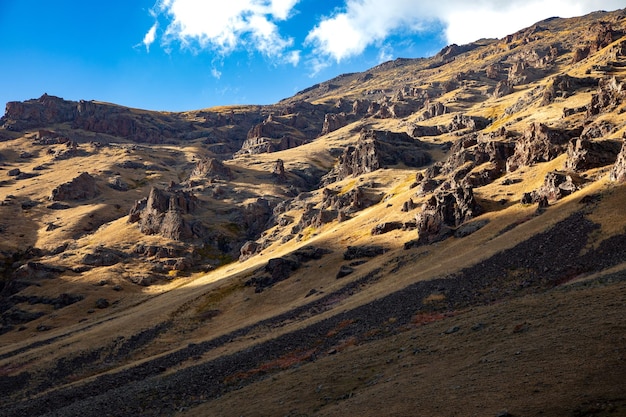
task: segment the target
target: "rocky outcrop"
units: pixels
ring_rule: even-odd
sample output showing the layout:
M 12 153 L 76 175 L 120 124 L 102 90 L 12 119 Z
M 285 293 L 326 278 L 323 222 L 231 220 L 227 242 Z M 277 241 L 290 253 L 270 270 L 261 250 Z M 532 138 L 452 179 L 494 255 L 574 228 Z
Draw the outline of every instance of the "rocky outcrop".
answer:
M 517 140 L 514 154 L 507 161 L 507 171 L 512 172 L 521 167 L 532 165 L 539 162 L 548 162 L 564 152 L 569 142 L 573 137 L 578 137 L 581 133 L 582 129 L 565 130 L 553 129 L 541 123 L 532 123 L 524 133 L 522 137 Z
M 183 215 L 191 213 L 195 210 L 198 204 L 197 197 L 190 192 L 182 191 L 175 191 L 172 195 L 153 186 L 148 197 L 136 202 L 129 214 L 129 223 L 138 223 L 141 232 L 148 235 L 157 234 L 171 239 L 178 240 L 189 239 L 194 237 L 204 237 L 193 231 L 203 229 L 194 226 L 190 222 L 186 221 Z
M 464 182 L 474 187 L 485 185 L 490 183 L 501 176 L 506 172 L 506 161 L 514 154 L 515 144 L 510 139 L 510 134 L 502 128 L 500 131 L 487 134 L 475 133 L 463 136 L 451 146 L 448 157 L 445 161 L 436 163 L 416 178 L 417 195 L 423 196 L 439 187 L 442 181 L 434 178 L 438 176 L 448 176 L 458 183 Z
M 344 193 L 326 188 L 323 189 L 321 207 L 323 209 L 329 209 L 339 211 L 346 213 L 351 213 L 359 211 L 379 202 L 381 198 L 367 195 L 364 188 L 357 186 Z
M 547 86 L 545 87 L 540 105 L 544 106 L 553 102 L 557 99 L 563 99 L 569 97 L 577 91 L 583 88 L 596 87 L 598 84 L 598 80 L 592 77 L 580 78 L 573 77 L 565 74 L 558 75 L 551 79 Z
M 626 141 L 622 146 L 621 150 L 616 159 L 616 161 L 610 173 L 610 180 L 621 183 L 626 181 Z
M 198 162 L 193 170 L 190 175 L 191 178 L 206 178 L 227 180 L 231 180 L 234 176 L 231 169 L 225 165 L 222 161 L 214 158 L 210 158 L 208 159 L 204 159 Z
M 257 294 L 272 286 L 289 278 L 293 272 L 299 269 L 303 264 L 313 260 L 319 260 L 325 255 L 332 252 L 329 250 L 312 246 L 308 246 L 297 250 L 289 255 L 277 258 L 270 259 L 264 267 L 256 271 L 254 276 L 244 283 L 247 286 L 254 286 Z
M 274 205 L 268 200 L 264 198 L 259 198 L 255 201 L 247 204 L 244 209 L 242 215 L 241 224 L 248 239 L 256 239 L 269 225 L 272 218 Z
M 85 254 L 81 260 L 82 264 L 96 267 L 101 266 L 109 266 L 114 265 L 118 263 L 124 259 L 128 257 L 124 252 L 110 248 L 102 247 L 97 247 L 91 253 Z
M 378 224 L 371 229 L 371 235 L 379 235 L 387 233 L 396 230 L 402 229 L 404 227 L 404 223 L 399 221 L 393 221 L 389 222 L 386 222 Z
M 348 246 L 346 250 L 343 255 L 344 260 L 352 260 L 364 258 L 372 258 L 384 254 L 387 249 L 385 247 L 376 245 L 367 245 L 363 246 Z
M 614 163 L 622 147 L 623 140 L 610 140 L 612 139 L 593 141 L 583 137 L 579 137 L 571 140 L 568 145 L 567 150 L 567 159 L 565 163 L 565 170 L 570 171 L 581 171 L 606 166 Z
M 246 241 L 242 247 L 240 249 L 240 254 L 239 261 L 243 261 L 249 258 L 255 254 L 256 254 L 259 249 L 262 248 L 260 244 L 254 241 Z
M 71 181 L 60 185 L 52 190 L 49 199 L 53 201 L 75 201 L 86 200 L 94 198 L 101 193 L 94 177 L 87 173 L 83 172 Z
M 509 81 L 502 80 L 497 83 L 492 95 L 495 98 L 499 98 L 510 94 L 514 92 L 514 85 Z
M 618 82 L 614 76 L 600 81 L 597 92 L 593 95 L 590 103 L 587 107 L 587 117 L 592 117 L 602 113 L 614 110 L 623 103 L 626 96 L 626 88 L 623 82 Z
M 558 200 L 575 192 L 583 187 L 588 181 L 582 177 L 570 172 L 553 171 L 548 173 L 544 179 L 544 183 L 537 192 L 540 197 L 545 197 L 550 201 Z
M 40 98 L 36 99 L 28 100 L 24 102 L 7 102 L 5 115 L 0 120 L 0 125 L 8 130 L 19 131 L 32 128 L 52 125 L 60 123 L 71 122 L 76 116 L 77 110 L 74 102 L 66 101 L 59 97 L 43 94 Z
M 422 121 L 427 120 L 431 118 L 445 114 L 449 113 L 449 109 L 445 105 L 440 102 L 434 102 L 430 103 L 427 103 L 424 107 L 423 113 L 419 116 L 418 120 Z
M 444 239 L 452 234 L 454 229 L 479 214 L 481 210 L 474 197 L 472 188 L 451 184 L 449 188 L 443 186 L 422 206 L 421 210 L 416 216 L 416 222 L 418 234 L 418 244 L 429 244 Z
M 544 180 L 544 184 L 539 189 L 523 194 L 521 202 L 525 204 L 539 203 L 541 208 L 547 206 L 547 201 L 556 201 L 577 191 L 584 187 L 588 181 L 584 178 L 572 172 L 552 171 L 547 174 Z
M 312 137 L 306 129 L 298 128 L 298 124 L 292 119 L 286 120 L 274 116 L 270 114 L 267 119 L 251 128 L 248 133 L 246 139 L 237 154 L 254 154 L 275 152 L 288 149 L 299 146 L 309 141 Z
M 356 115 L 343 112 L 338 113 L 330 113 L 325 115 L 324 121 L 321 133 L 321 135 L 325 135 L 331 132 L 339 129 L 351 123 L 356 120 Z
M 385 131 L 368 130 L 362 132 L 356 144 L 345 149 L 335 168 L 323 178 L 323 184 L 329 184 L 352 176 L 356 176 L 366 173 L 371 172 L 384 167 L 401 163 L 409 167 L 418 167 L 428 164 L 431 160 L 430 154 L 427 152 L 428 146 L 419 140 L 411 138 L 408 134 Z

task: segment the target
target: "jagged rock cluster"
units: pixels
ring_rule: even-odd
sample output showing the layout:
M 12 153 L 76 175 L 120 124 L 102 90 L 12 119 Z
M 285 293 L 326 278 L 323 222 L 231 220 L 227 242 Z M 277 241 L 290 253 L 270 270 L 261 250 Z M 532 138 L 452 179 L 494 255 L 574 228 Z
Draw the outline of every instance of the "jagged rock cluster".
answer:
M 158 234 L 164 237 L 175 240 L 186 239 L 194 237 L 203 237 L 202 226 L 198 224 L 191 224 L 185 220 L 184 215 L 191 213 L 196 210 L 198 203 L 197 197 L 191 193 L 183 191 L 176 191 L 169 193 L 153 187 L 150 192 L 148 197 L 138 201 L 131 210 L 128 219 L 129 223 L 137 223 L 142 233 L 149 235 L 154 234 Z
M 329 184 L 336 181 L 374 171 L 384 167 L 401 163 L 412 168 L 424 166 L 431 161 L 431 156 L 427 151 L 428 145 L 403 133 L 397 133 L 386 131 L 363 131 L 360 136 L 355 146 L 350 146 L 345 149 L 335 168 L 326 175 L 323 180 L 323 184 Z

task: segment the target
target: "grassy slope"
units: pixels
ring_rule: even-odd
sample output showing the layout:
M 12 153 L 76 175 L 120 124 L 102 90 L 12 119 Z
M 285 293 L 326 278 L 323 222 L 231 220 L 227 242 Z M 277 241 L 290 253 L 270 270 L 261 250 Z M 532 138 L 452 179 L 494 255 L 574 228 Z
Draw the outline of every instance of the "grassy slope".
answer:
M 35 323 L 53 326 L 49 332 L 37 332 L 34 327 L 2 335 L 0 373 L 7 376 L 51 370 L 59 358 L 71 358 L 82 352 L 115 345 L 116 341 L 167 321 L 171 326 L 149 343 L 112 363 L 83 368 L 62 383 L 88 383 L 93 374 L 114 373 L 194 343 L 199 343 L 282 314 L 338 290 L 380 268 L 385 278 L 333 303 L 332 308 L 317 315 L 289 320 L 274 328 L 253 327 L 242 336 L 168 370 L 168 374 L 198 363 L 243 350 L 384 297 L 416 282 L 449 275 L 526 240 L 580 210 L 580 197 L 601 192 L 604 198 L 588 217 L 602 226 L 593 244 L 623 232 L 626 222 L 620 212 L 626 200 L 623 187 L 610 184 L 604 174 L 598 182 L 550 207 L 542 216 L 533 216 L 535 208 L 517 204 L 522 193 L 539 187 L 547 172 L 563 167 L 564 157 L 508 175 L 523 181 L 504 187 L 500 180 L 474 191 L 488 211 L 483 217 L 491 222 L 473 235 L 407 251 L 401 248 L 416 232 L 396 231 L 379 236 L 370 236 L 371 227 L 384 221 L 411 220 L 416 212 L 403 213 L 398 209 L 409 197 L 420 203 L 410 186 L 415 172 L 397 167 L 364 175 L 363 182 L 375 181 L 388 198 L 344 223 L 333 222 L 309 233 L 302 242 L 277 243 L 245 262 L 228 265 L 208 274 L 194 276 L 142 291 L 121 278 L 133 270 L 106 269 L 83 275 L 65 274 L 59 281 L 43 283 L 37 291 L 86 293 L 86 300 L 58 311 Z M 371 410 L 387 409 L 389 415 L 493 415 L 506 408 L 514 415 L 563 415 L 610 407 L 624 413 L 623 360 L 625 344 L 622 320 L 625 304 L 624 280 L 616 282 L 562 289 L 466 310 L 441 321 L 390 335 L 373 342 L 343 346 L 339 353 L 277 373 L 180 415 L 309 415 L 372 414 Z M 134 172 L 122 173 L 142 185 L 122 197 L 108 189 L 93 205 L 81 205 L 57 215 L 36 207 L 26 213 L 11 206 L 0 206 L 3 218 L 18 216 L 20 228 L 11 223 L 6 231 L 5 248 L 10 249 L 31 245 L 48 249 L 72 237 L 73 231 L 98 217 L 106 225 L 75 242 L 76 254 L 64 261 L 69 265 L 94 245 L 116 246 L 138 241 L 158 242 L 160 238 L 141 236 L 121 218 L 108 224 L 113 209 L 127 212 L 132 202 L 146 194 L 149 184 L 166 184 L 181 174 L 173 170 L 136 178 Z M 258 195 L 277 193 L 272 184 L 257 180 L 256 172 L 268 172 L 276 158 L 284 159 L 288 171 L 306 159 L 328 169 L 334 161 L 327 150 L 356 141 L 355 126 L 348 126 L 304 146 L 272 154 L 237 158 L 226 163 L 243 173 L 237 178 L 243 188 L 253 185 Z M 465 113 L 497 118 L 493 126 L 520 131 L 531 121 L 560 124 L 562 110 L 589 102 L 590 92 L 583 92 L 542 109 L 532 105 L 509 117 L 503 111 L 546 82 L 544 78 L 500 99 L 483 98 L 476 104 L 450 96 L 450 105 Z M 120 149 L 107 149 L 89 158 L 56 163 L 54 172 L 20 182 L 19 188 L 0 188 L 0 200 L 10 193 L 19 199 L 42 199 L 54 185 L 68 181 L 81 168 L 96 173 L 109 170 L 127 155 Z M 333 253 L 309 264 L 292 277 L 259 294 L 241 284 L 270 257 L 281 256 L 307 244 L 332 248 Z M 443 81 L 477 63 L 479 51 L 472 51 L 468 59 L 455 61 L 441 71 L 424 69 L 420 61 L 415 66 L 373 70 L 374 78 L 362 85 L 364 91 L 374 88 L 392 89 L 397 79 L 423 77 L 425 85 L 433 81 Z M 356 273 L 340 280 L 335 279 L 346 245 L 381 244 L 389 252 L 357 267 Z M 151 161 L 170 156 L 188 162 L 199 151 L 192 146 L 185 148 L 154 147 L 139 156 Z M 559 70 L 579 77 L 604 58 L 595 57 L 569 68 L 567 55 L 562 57 Z M 17 164 L 17 150 L 37 151 L 24 139 L 3 144 L 3 155 Z M 314 99 L 323 102 L 348 95 L 348 91 L 358 96 L 350 77 L 345 78 L 346 85 Z M 413 118 L 402 120 L 370 120 L 371 127 L 402 131 Z M 84 314 L 103 295 L 117 303 L 110 309 Z M 501 42 L 487 44 L 487 55 L 494 61 L 504 54 Z M 104 278 L 125 287 L 121 293 L 95 285 Z M 624 115 L 605 116 L 621 127 L 611 137 L 620 137 L 624 130 Z M 28 165 L 19 165 L 26 172 L 50 159 L 41 153 Z M 423 124 L 447 124 L 453 115 L 444 115 Z M 352 178 L 331 186 L 343 190 L 356 185 Z M 123 209 L 106 206 L 113 195 Z M 46 233 L 45 224 L 52 222 L 62 227 Z M 507 226 L 520 223 L 514 230 L 498 235 Z M 461 331 L 445 335 L 444 331 L 456 325 Z M 477 322 L 486 324 L 480 331 L 470 330 Z M 215 309 L 221 313 L 214 318 L 206 313 Z M 597 276 L 581 276 L 578 280 L 593 280 Z M 621 274 L 622 264 L 610 269 Z M 509 202 L 503 206 L 493 203 L 504 199 Z M 408 263 L 395 269 L 399 259 Z M 312 288 L 318 293 L 305 297 Z M 433 141 L 454 139 L 446 136 Z

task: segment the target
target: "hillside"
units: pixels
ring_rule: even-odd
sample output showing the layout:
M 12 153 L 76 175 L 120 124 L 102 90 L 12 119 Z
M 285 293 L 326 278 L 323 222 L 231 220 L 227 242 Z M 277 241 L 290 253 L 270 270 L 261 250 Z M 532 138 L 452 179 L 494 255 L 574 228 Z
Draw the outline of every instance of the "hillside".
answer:
M 392 60 L 362 73 L 346 74 L 314 86 L 270 106 L 228 106 L 177 113 L 154 112 L 95 101 L 69 101 L 45 94 L 38 99 L 8 103 L 0 124 L 0 400 L 0 416 L 174 415 L 179 416 L 291 416 L 376 415 L 626 416 L 626 214 L 626 10 L 567 19 L 552 18 L 504 38 L 447 47 L 431 58 Z

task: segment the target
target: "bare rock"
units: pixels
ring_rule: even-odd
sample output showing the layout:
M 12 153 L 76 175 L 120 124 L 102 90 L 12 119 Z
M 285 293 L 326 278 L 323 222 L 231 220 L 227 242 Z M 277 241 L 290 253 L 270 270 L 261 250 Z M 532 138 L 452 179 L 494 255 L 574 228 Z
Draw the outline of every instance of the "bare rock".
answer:
M 256 239 L 260 233 L 266 229 L 270 221 L 273 217 L 273 210 L 274 208 L 270 201 L 264 198 L 258 198 L 255 202 L 247 204 L 244 209 L 242 215 L 242 226 L 246 232 L 246 236 L 250 239 Z
M 607 140 L 593 141 L 580 137 L 570 141 L 567 148 L 567 159 L 565 163 L 565 169 L 568 171 L 581 171 L 601 167 L 615 163 L 618 155 L 622 147 L 623 140 Z
M 474 199 L 472 187 L 456 186 L 452 186 L 449 190 L 441 189 L 430 198 L 422 207 L 421 211 L 416 216 L 416 222 L 420 244 L 426 244 L 435 242 L 446 238 L 451 234 L 453 229 L 476 216 L 481 212 L 481 208 Z
M 215 158 L 210 158 L 199 161 L 196 166 L 191 173 L 190 178 L 199 177 L 217 179 L 230 180 L 234 177 L 232 170 L 222 163 L 223 162 Z
M 259 276 L 255 276 L 245 282 L 245 286 L 255 286 L 255 292 L 259 293 L 277 283 L 285 280 L 289 278 L 293 272 L 300 268 L 301 264 L 294 256 L 287 256 L 283 257 L 270 259 L 262 270 L 265 274 Z
M 343 193 L 326 188 L 323 189 L 321 207 L 325 209 L 329 208 L 333 210 L 342 212 L 345 214 L 354 213 L 370 206 L 378 202 L 381 198 L 372 198 L 371 196 L 367 196 L 362 187 L 357 186 L 347 192 Z
M 352 267 L 347 265 L 342 265 L 337 273 L 336 278 L 336 279 L 340 279 L 353 273 L 356 270 Z
M 623 103 L 626 96 L 626 88 L 623 82 L 618 82 L 616 78 L 612 77 L 613 78 L 604 79 L 600 81 L 597 92 L 593 95 L 590 103 L 587 107 L 587 117 L 592 117 L 602 113 L 608 112 L 613 110 Z
M 93 252 L 88 254 L 84 255 L 81 261 L 82 264 L 92 266 L 109 266 L 114 265 L 118 263 L 123 259 L 128 256 L 124 253 L 114 249 L 102 247 L 97 247 Z
M 178 190 L 170 194 L 153 186 L 147 199 L 143 199 L 136 202 L 129 214 L 129 223 L 133 223 L 138 222 L 141 232 L 148 235 L 157 234 L 175 240 L 182 240 L 191 238 L 195 235 L 191 224 L 182 216 L 194 212 L 198 204 L 197 197 L 192 193 Z
M 418 207 L 417 206 L 413 201 L 411 198 L 403 203 L 401 210 L 403 212 L 408 212 L 413 210 Z
M 75 201 L 86 200 L 94 198 L 100 194 L 100 191 L 94 177 L 87 173 L 83 172 L 71 181 L 60 185 L 51 191 L 50 201 L 66 201 L 71 200 Z
M 616 161 L 611 170 L 610 175 L 610 180 L 620 183 L 626 181 L 626 141 L 622 146 L 621 150 L 616 159 Z
M 440 102 L 433 102 L 425 104 L 424 110 L 418 119 L 422 121 L 425 120 L 448 113 L 449 109 L 444 105 Z
M 546 162 L 551 160 L 563 153 L 571 139 L 580 135 L 582 130 L 578 128 L 571 130 L 566 130 L 552 129 L 541 123 L 532 123 L 524 133 L 523 137 L 516 142 L 514 154 L 506 161 L 506 168 L 508 172 L 512 172 L 523 166 L 528 166 L 540 162 Z
M 261 246 L 260 244 L 254 241 L 246 241 L 242 247 L 240 249 L 240 254 L 239 261 L 243 261 L 249 258 L 254 255 L 258 251 Z
M 492 91 L 492 96 L 495 98 L 499 98 L 510 94 L 514 92 L 514 88 L 513 84 L 509 81 L 508 81 L 503 80 L 498 82 L 493 92 Z
M 339 113 L 330 113 L 325 115 L 324 121 L 321 133 L 321 135 L 325 135 L 331 132 L 339 129 L 351 123 L 356 119 L 355 115 L 349 113 L 341 112 Z
M 123 192 L 128 191 L 129 187 L 130 188 L 128 184 L 119 176 L 117 176 L 110 178 L 107 182 L 107 186 L 117 191 L 121 191 Z
M 544 180 L 544 184 L 538 189 L 528 193 L 524 193 L 521 202 L 524 204 L 541 203 L 539 208 L 547 207 L 548 201 L 556 201 L 581 189 L 588 181 L 582 177 L 574 173 L 558 171 L 552 171 L 547 174 Z
M 583 88 L 596 87 L 598 84 L 598 80 L 592 77 L 580 78 L 573 77 L 565 74 L 558 75 L 551 79 L 544 90 L 542 100 L 540 105 L 544 106 L 554 102 L 555 99 L 563 99 L 569 97 L 577 91 Z
M 372 258 L 385 253 L 386 249 L 384 247 L 376 245 L 364 246 L 348 246 L 346 250 L 343 255 L 344 260 L 352 260 L 362 258 Z
M 395 221 L 393 222 L 386 222 L 378 224 L 372 228 L 371 233 L 371 235 L 379 235 L 387 233 L 392 231 L 402 229 L 404 226 L 404 222 Z
M 280 181 L 284 181 L 288 178 L 285 171 L 284 162 L 282 159 L 277 159 L 277 160 L 272 171 L 272 176 L 273 174 L 274 178 Z
M 408 134 L 385 131 L 368 130 L 362 132 L 355 146 L 350 146 L 344 150 L 335 168 L 323 178 L 323 183 L 328 184 L 352 176 L 356 176 L 373 171 L 391 165 L 402 163 L 409 167 L 418 167 L 428 164 L 431 160 L 430 154 L 425 150 L 429 147 L 422 142 L 409 136 Z
M 40 98 L 21 102 L 8 102 L 6 106 L 6 111 L 0 122 L 6 130 L 20 131 L 31 128 L 54 125 L 53 124 L 69 122 L 73 120 L 76 114 L 76 108 L 74 103 L 66 101 L 58 97 L 43 94 Z

